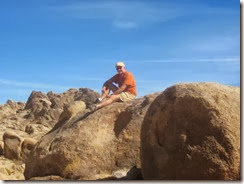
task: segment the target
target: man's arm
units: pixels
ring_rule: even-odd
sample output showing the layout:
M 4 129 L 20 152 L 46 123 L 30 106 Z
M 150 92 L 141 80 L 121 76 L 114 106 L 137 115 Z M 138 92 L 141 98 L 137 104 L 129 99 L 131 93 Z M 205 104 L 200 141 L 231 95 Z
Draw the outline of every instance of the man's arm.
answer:
M 116 76 L 118 75 L 115 75 L 109 79 L 104 83 L 102 88 L 106 88 L 106 86 L 110 85 L 114 82 L 116 82 L 118 77 Z
M 112 78 L 110 78 L 110 79 L 106 81 L 103 85 L 103 87 L 107 86 L 107 85 L 112 83 Z
M 111 83 L 112 85 L 112 80 L 110 79 L 108 80 L 103 84 L 102 88 L 102 92 L 105 92 L 107 89 L 107 85 L 108 87 Z
M 121 87 L 116 90 L 113 94 L 115 95 L 119 94 L 125 90 L 127 86 L 128 85 L 123 84 Z

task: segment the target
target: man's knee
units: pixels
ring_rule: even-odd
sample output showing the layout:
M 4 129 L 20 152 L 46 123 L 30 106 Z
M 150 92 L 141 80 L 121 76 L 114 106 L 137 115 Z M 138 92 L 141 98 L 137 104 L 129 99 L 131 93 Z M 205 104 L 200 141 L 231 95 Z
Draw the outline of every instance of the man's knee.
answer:
M 113 92 L 117 90 L 119 88 L 111 82 L 110 84 L 109 82 L 106 86 L 106 89 L 113 91 Z
M 105 86 L 107 89 L 112 88 L 110 87 L 114 84 L 111 82 L 107 82 Z

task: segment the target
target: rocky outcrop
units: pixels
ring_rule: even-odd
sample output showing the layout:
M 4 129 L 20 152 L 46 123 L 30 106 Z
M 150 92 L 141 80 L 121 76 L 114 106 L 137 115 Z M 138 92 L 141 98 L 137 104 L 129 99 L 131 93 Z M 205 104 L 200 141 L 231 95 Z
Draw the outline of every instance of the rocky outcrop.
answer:
M 32 151 L 33 151 L 35 146 L 37 142 L 35 139 L 27 138 L 25 139 L 24 140 L 21 145 L 21 154 L 23 162 L 26 162 L 27 158 L 28 160 L 29 155 L 31 152 Z
M 3 136 L 4 146 L 4 156 L 9 159 L 14 160 L 20 160 L 21 158 L 21 145 L 22 141 L 23 141 L 21 137 L 19 137 L 16 133 L 9 131 L 7 132 L 5 132 Z
M 37 144 L 26 163 L 25 175 L 26 179 L 51 175 L 56 175 L 68 179 L 94 180 L 112 177 L 132 176 L 134 174 L 126 174 L 134 167 L 140 168 L 140 127 L 145 114 L 150 104 L 157 95 L 155 94 L 140 98 L 131 102 L 121 103 L 115 103 L 109 106 L 91 113 L 86 110 L 67 120 L 58 122 L 53 129 L 40 140 Z
M 63 111 L 60 116 L 59 121 L 64 121 L 69 119 L 75 116 L 79 113 L 83 112 L 86 108 L 86 106 L 85 102 L 81 101 L 76 101 L 74 102 L 70 105 L 69 106 L 65 106 Z
M 78 89 L 71 89 L 63 93 L 59 94 L 51 92 L 45 93 L 33 91 L 28 100 L 27 103 L 19 102 L 15 102 L 9 99 L 4 105 L 0 105 L 0 143 L 3 142 L 3 134 L 10 131 L 17 135 L 22 140 L 29 139 L 33 139 L 38 140 L 44 135 L 51 130 L 58 121 L 59 118 L 65 107 L 77 101 L 83 100 L 86 104 L 90 104 L 94 102 L 99 95 L 98 93 L 86 88 L 82 88 Z M 28 146 L 21 151 L 20 150 L 20 144 L 17 146 L 13 146 L 11 143 L 11 150 L 7 145 L 5 149 L 9 150 L 5 155 L 9 155 L 14 151 L 16 156 L 10 158 L 15 160 L 10 160 L 3 156 L 1 154 L 4 154 L 4 145 L 0 145 L 0 163 L 1 167 L 0 168 L 0 178 L 11 179 L 13 180 L 18 179 L 24 179 L 23 172 L 24 167 L 22 166 L 25 159 L 28 159 L 28 155 L 30 151 Z M 20 162 L 22 164 L 20 167 L 15 164 Z M 12 150 L 12 148 L 18 148 L 18 150 Z M 18 169 L 18 171 L 14 171 L 12 168 Z M 22 172 L 21 174 L 18 172 Z
M 80 88 L 78 92 L 76 92 L 73 98 L 74 98 L 74 101 L 82 101 L 86 103 L 86 106 L 88 106 L 94 103 L 99 96 L 100 98 L 100 94 L 96 92 L 94 92 L 94 91 L 87 88 Z
M 8 120 L 13 122 L 18 121 L 18 117 L 19 113 L 21 113 L 23 111 L 24 107 L 24 103 L 20 102 L 13 102 L 12 100 L 8 100 L 6 104 L 2 105 L 0 105 L 0 124 L 3 123 L 5 123 L 5 120 Z M 0 130 L 1 132 L 1 128 Z
M 45 94 L 41 92 L 39 92 L 33 91 L 28 99 L 28 100 L 25 106 L 25 110 L 30 110 L 30 113 L 25 117 L 28 119 L 37 121 L 51 128 L 55 125 L 59 118 L 61 113 L 63 112 L 64 107 L 69 106 L 75 101 L 83 101 L 88 105 L 94 102 L 99 96 L 99 94 L 89 89 L 85 88 L 80 88 L 79 90 L 75 89 L 71 89 L 61 94 L 56 94 L 52 92 Z
M 4 154 L 4 157 L 10 159 L 10 160 L 21 161 L 25 162 L 27 160 L 30 153 L 34 148 L 34 147 L 37 142 L 37 140 L 30 138 L 26 138 L 24 139 L 15 133 L 10 131 L 6 131 L 3 136 L 3 141 L 5 142 L 0 141 L 0 150 L 1 154 Z
M 214 83 L 195 83 L 191 84 L 181 84 L 173 86 L 167 89 L 160 95 L 159 95 L 151 105 L 146 115 L 142 125 L 141 138 L 141 151 L 142 173 L 145 180 L 190 180 L 194 179 L 213 180 L 236 180 L 240 179 L 240 88 L 226 86 Z

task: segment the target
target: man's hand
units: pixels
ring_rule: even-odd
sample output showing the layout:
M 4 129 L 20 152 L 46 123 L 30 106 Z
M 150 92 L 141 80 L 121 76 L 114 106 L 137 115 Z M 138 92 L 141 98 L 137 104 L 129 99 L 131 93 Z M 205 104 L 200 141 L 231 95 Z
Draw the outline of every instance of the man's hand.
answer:
M 107 90 L 105 86 L 103 86 L 102 89 L 102 93 L 105 93 Z
M 111 80 L 107 80 L 103 85 L 102 89 L 102 93 L 104 93 L 108 90 L 106 86 L 112 83 L 112 81 Z
M 115 95 L 119 94 L 125 90 L 127 86 L 124 84 L 123 84 L 119 89 L 114 92 Z

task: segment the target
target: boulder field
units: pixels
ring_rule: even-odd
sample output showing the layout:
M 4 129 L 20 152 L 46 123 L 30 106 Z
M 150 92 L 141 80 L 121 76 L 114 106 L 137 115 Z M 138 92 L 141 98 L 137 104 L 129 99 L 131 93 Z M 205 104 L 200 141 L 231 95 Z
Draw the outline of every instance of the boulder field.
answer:
M 240 180 L 240 88 L 213 83 L 181 83 L 170 87 L 162 92 L 151 94 L 137 98 L 130 102 L 118 102 L 91 113 L 88 106 L 95 101 L 99 94 L 87 88 L 71 89 L 61 94 L 37 92 L 33 91 L 26 103 L 9 101 L 4 105 L 0 106 L 0 135 L 3 135 L 0 139 L 0 179 L 5 180 L 112 180 L 116 179 L 125 180 L 234 180 Z

